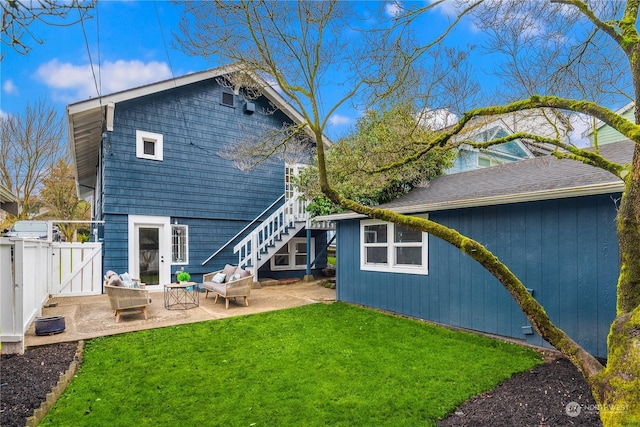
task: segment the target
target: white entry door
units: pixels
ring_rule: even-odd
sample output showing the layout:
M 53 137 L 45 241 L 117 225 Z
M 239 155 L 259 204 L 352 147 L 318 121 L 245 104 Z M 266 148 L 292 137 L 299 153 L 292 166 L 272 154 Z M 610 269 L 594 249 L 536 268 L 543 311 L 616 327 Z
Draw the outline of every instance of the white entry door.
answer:
M 147 285 L 149 290 L 161 289 L 164 284 L 170 283 L 171 279 L 170 232 L 170 217 L 145 216 L 129 215 L 129 271 L 132 277 L 138 278 Z

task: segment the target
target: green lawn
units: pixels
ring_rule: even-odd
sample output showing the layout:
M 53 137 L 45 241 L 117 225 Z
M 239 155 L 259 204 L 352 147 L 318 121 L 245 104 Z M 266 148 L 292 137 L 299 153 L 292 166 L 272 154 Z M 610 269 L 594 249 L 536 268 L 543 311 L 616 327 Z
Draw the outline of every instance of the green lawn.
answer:
M 444 416 L 470 397 L 492 388 L 514 373 L 530 369 L 542 362 L 533 350 L 471 334 L 456 332 L 419 322 L 337 302 L 332 304 L 315 304 L 298 308 L 94 339 L 86 343 L 84 359 L 78 374 L 40 426 L 318 426 L 322 425 L 361 426 L 435 426 L 435 420 Z

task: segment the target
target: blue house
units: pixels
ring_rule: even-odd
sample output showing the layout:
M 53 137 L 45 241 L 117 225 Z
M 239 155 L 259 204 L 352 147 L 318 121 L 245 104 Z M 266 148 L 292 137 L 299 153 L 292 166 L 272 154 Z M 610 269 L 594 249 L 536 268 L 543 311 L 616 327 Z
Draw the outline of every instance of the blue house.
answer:
M 96 232 L 103 245 L 103 265 L 105 271 L 127 272 L 154 287 L 175 281 L 176 271 L 187 270 L 195 281 L 200 281 L 202 274 L 223 268 L 226 263 L 247 266 L 264 278 L 302 277 L 325 267 L 325 259 L 321 258 L 311 265 L 326 243 L 326 231 L 309 220 L 304 206 L 291 185 L 291 177 L 303 165 L 286 163 L 284 158 L 271 158 L 251 170 L 242 170 L 236 166 L 237 159 L 228 156 L 241 143 L 259 140 L 266 135 L 303 122 L 300 114 L 260 77 L 244 74 L 242 84 L 235 78 L 243 71 L 237 66 L 231 65 L 188 75 L 72 104 L 67 107 L 70 145 L 72 149 L 79 195 L 83 198 L 92 197 L 93 219 L 99 222 Z
M 469 171 L 514 162 L 549 154 L 554 147 L 546 144 L 533 144 L 525 139 L 519 139 L 480 150 L 464 143 L 465 140 L 472 140 L 476 142 L 487 142 L 520 132 L 540 134 L 551 137 L 562 135 L 571 130 L 571 126 L 566 117 L 556 110 L 545 108 L 522 111 L 490 117 L 475 117 L 467 126 L 464 132 L 456 136 L 455 140 L 460 143 L 457 156 L 452 166 L 444 173 L 449 174 Z
M 551 319 L 596 357 L 607 357 L 606 338 L 615 315 L 616 287 L 619 270 L 619 260 L 616 230 L 616 209 L 623 187 L 622 181 L 605 171 L 570 160 L 558 160 L 551 155 L 489 168 L 437 177 L 424 188 L 417 188 L 383 207 L 399 213 L 425 217 L 453 228 L 483 244 L 509 266 L 546 310 Z M 337 296 L 339 300 L 368 306 L 456 327 L 525 340 L 534 345 L 547 345 L 535 332 L 510 295 L 499 282 L 478 264 L 451 245 L 429 235 L 349 212 L 320 218 L 337 222 Z M 612 160 L 627 164 L 632 157 L 633 144 L 628 141 L 601 146 L 601 154 Z
M 614 142 L 625 141 L 627 138 L 609 125 L 599 120 L 597 120 L 594 124 L 590 126 L 583 132 L 582 136 L 588 138 L 591 146 L 608 144 Z M 632 101 L 626 104 L 617 110 L 615 112 L 626 119 L 632 122 L 635 122 L 635 102 Z

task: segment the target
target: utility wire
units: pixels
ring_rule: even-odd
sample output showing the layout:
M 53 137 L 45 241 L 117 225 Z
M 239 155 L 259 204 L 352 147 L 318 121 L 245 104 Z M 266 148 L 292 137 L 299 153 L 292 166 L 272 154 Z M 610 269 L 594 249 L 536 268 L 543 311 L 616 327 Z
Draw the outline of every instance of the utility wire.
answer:
M 173 78 L 175 84 L 175 76 L 172 64 L 170 57 L 168 48 L 162 25 L 156 1 L 154 0 L 153 2 L 156 15 L 161 35 L 162 40 L 170 70 L 172 76 L 172 80 Z
M 100 35 L 100 31 L 99 10 L 97 2 L 95 8 L 96 12 L 97 34 L 98 60 L 98 84 L 100 89 L 99 92 L 99 96 L 101 93 L 102 88 L 101 75 L 102 64 L 101 61 L 101 56 Z
M 92 58 L 88 39 L 84 23 L 84 19 L 81 13 L 80 20 L 81 26 L 89 59 L 95 87 L 97 94 L 100 100 L 101 95 L 101 91 L 100 91 L 94 67 Z
M 184 109 L 182 100 L 177 96 L 176 99 L 181 118 L 185 126 L 185 130 L 187 137 L 191 139 L 189 145 L 199 149 L 213 156 L 219 156 L 219 154 L 215 153 L 210 150 L 193 142 L 199 138 L 189 135 L 190 127 L 187 122 L 187 116 Z M 176 82 L 176 78 L 172 64 L 168 47 L 164 33 L 163 26 L 158 9 L 156 0 L 153 1 L 153 2 L 156 15 L 161 36 L 172 78 L 175 87 L 177 86 Z

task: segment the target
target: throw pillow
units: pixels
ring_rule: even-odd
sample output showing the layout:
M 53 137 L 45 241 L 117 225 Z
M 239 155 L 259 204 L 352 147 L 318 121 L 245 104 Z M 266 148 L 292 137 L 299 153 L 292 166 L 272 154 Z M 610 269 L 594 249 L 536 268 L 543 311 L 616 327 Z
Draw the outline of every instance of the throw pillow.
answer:
M 226 275 L 223 273 L 217 273 L 212 279 L 214 283 L 216 283 L 220 284 L 224 282 Z
M 250 272 L 241 268 L 242 267 L 239 267 L 235 270 L 234 275 L 239 275 L 238 279 L 239 278 L 244 278 L 250 276 Z
M 130 288 L 134 288 L 136 287 L 134 282 L 130 276 L 127 272 L 124 273 L 119 276 L 124 286 L 125 287 Z
M 118 275 L 111 275 L 107 281 L 107 285 L 116 286 L 124 286 L 123 282 L 122 281 Z
M 229 282 L 230 282 L 240 279 L 241 277 L 240 273 L 234 273 L 228 281 Z
M 233 265 L 226 264 L 222 272 L 223 273 L 224 273 L 227 280 L 233 275 L 236 269 L 236 266 L 231 266 Z

